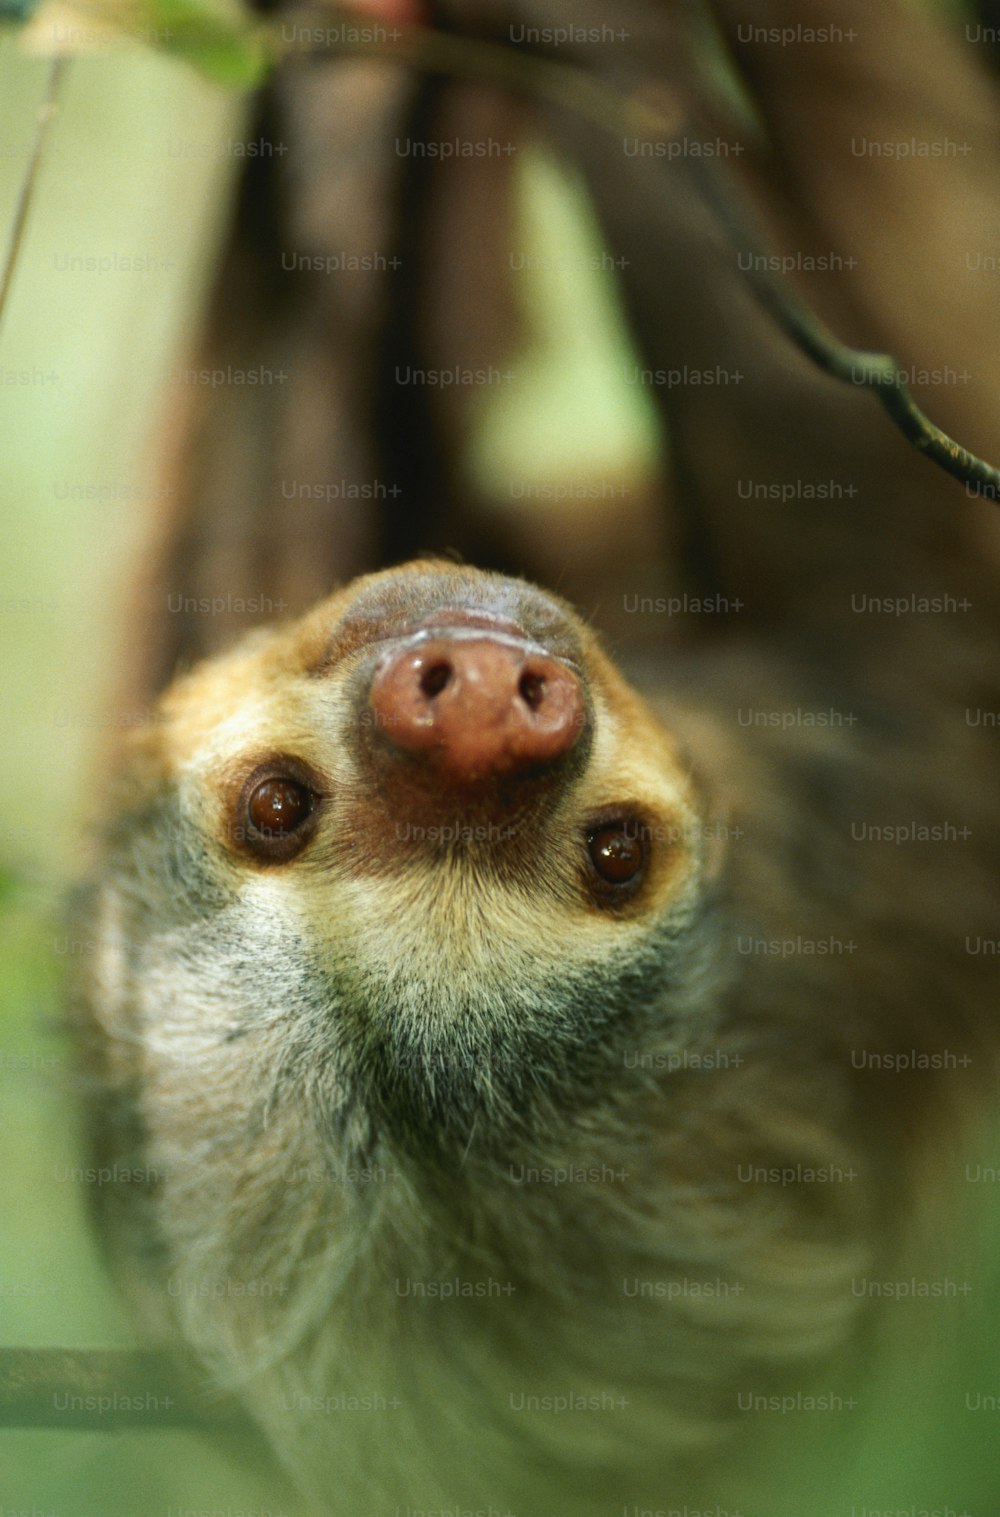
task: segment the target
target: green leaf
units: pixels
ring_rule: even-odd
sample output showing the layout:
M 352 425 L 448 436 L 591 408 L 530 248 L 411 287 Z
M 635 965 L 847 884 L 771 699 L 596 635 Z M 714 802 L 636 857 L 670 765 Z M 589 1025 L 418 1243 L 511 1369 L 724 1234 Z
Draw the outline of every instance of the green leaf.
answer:
M 26 884 L 25 877 L 5 864 L 0 863 L 0 909 L 4 909 L 18 902 L 25 892 Z
M 39 0 L 0 0 L 0 22 L 24 22 L 29 19 L 37 7 Z
M 195 0 L 147 0 L 142 7 L 146 35 L 155 47 L 188 63 L 217 82 L 241 89 L 251 89 L 260 83 L 266 74 L 270 64 L 263 31 L 249 19 L 234 22 L 211 12 Z
M 98 34 L 106 44 L 118 38 L 123 42 L 140 43 L 164 55 L 178 59 L 223 85 L 246 90 L 256 87 L 267 74 L 271 61 L 264 26 L 247 13 L 233 17 L 223 14 L 205 0 L 78 0 L 69 7 L 46 6 L 45 0 L 0 0 L 0 22 L 23 23 L 27 29 L 27 45 L 37 53 L 87 53 L 89 33 Z M 47 26 L 49 10 L 56 25 Z M 74 45 L 74 26 L 81 40 Z

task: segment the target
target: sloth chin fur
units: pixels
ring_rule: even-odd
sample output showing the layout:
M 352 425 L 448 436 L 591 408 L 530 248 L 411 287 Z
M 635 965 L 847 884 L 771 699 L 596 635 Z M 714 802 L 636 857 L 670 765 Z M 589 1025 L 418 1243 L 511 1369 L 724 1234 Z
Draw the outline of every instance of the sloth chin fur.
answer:
M 724 675 L 703 666 L 660 690 L 667 725 L 638 697 L 569 607 L 521 582 L 446 564 L 419 563 L 357 581 L 294 624 L 260 632 L 176 680 L 126 756 L 96 869 L 80 903 L 95 949 L 80 978 L 78 1024 L 96 1154 L 132 1175 L 101 1193 L 99 1223 L 112 1267 L 147 1337 L 182 1351 L 216 1390 L 240 1401 L 314 1508 L 335 1515 L 452 1506 L 552 1517 L 745 1498 L 759 1436 L 738 1395 L 849 1385 L 868 1307 L 850 1288 L 886 1258 L 891 1218 L 911 1204 L 912 1146 L 888 1085 L 852 1067 L 851 1049 L 932 1045 L 943 1013 L 954 1045 L 977 1035 L 941 957 L 959 906 L 930 907 L 912 881 L 862 876 L 837 824 L 892 788 L 892 743 L 820 731 L 779 762 L 780 732 L 744 732 L 711 714 L 758 678 L 752 663 Z M 788 937 L 828 948 L 783 957 L 739 945 Z M 571 715 L 546 712 L 559 689 Z

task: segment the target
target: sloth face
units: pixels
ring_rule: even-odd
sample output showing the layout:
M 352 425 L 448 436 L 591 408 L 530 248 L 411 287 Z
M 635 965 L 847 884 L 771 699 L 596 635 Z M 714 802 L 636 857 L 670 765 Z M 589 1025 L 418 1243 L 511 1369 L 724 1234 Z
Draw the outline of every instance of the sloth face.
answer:
M 135 1033 L 153 1052 L 154 1077 L 185 1062 L 230 1115 L 266 1122 L 292 1089 L 319 1129 L 364 1151 L 377 1133 L 423 1149 L 482 1144 L 564 1122 L 620 1083 L 622 1048 L 651 1032 L 684 1039 L 703 999 L 708 954 L 701 832 L 692 786 L 672 744 L 569 608 L 522 582 L 443 564 L 417 564 L 369 577 L 332 597 L 295 625 L 259 634 L 177 682 L 161 700 L 161 722 L 138 741 L 116 848 L 129 885 L 105 923 L 104 998 L 130 1004 Z

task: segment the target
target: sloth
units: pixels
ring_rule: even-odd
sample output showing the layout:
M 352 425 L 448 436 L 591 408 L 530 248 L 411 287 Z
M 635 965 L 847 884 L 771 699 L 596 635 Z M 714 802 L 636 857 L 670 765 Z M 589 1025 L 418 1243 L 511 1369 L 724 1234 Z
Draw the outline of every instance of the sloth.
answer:
M 929 812 L 932 777 L 982 739 L 891 715 L 892 647 L 835 709 L 805 720 L 793 670 L 779 690 L 794 723 L 742 719 L 779 691 L 773 661 L 678 652 L 641 698 L 569 605 L 524 581 L 439 561 L 419 561 L 355 580 L 294 623 L 261 629 L 177 677 L 158 701 L 155 720 L 130 736 L 80 913 L 93 948 L 76 993 L 94 1155 L 117 1176 L 96 1198 L 107 1258 L 145 1336 L 192 1364 L 212 1393 L 242 1407 L 315 1513 L 486 1510 L 536 1517 L 720 1504 L 763 1516 L 785 1508 L 752 1492 L 787 1451 L 763 1438 L 757 1398 L 849 1394 L 861 1372 L 870 1304 L 854 1285 L 893 1263 L 939 1197 L 958 1144 L 954 1073 L 926 1076 L 917 1124 L 898 1051 L 986 1049 L 987 966 L 957 951 L 963 933 L 989 927 L 989 892 L 962 844 L 940 850 L 933 893 L 899 847 L 859 844 L 854 822 Z M 985 800 L 973 789 L 966 804 L 986 846 Z
M 588 181 L 638 359 L 650 368 L 739 375 L 732 385 L 652 386 L 665 464 L 648 501 L 624 481 L 605 512 L 511 514 L 452 467 L 473 426 L 470 390 L 391 383 L 393 372 L 505 369 L 523 347 L 504 272 L 517 245 L 511 157 L 453 162 L 397 153 L 400 139 L 534 141 L 539 112 L 458 81 L 287 61 L 261 95 L 254 130 L 281 147 L 248 160 L 194 371 L 288 370 L 288 386 L 185 387 L 160 566 L 143 588 L 144 634 L 128 640 L 141 702 L 183 663 L 116 765 L 79 910 L 75 1021 L 93 1159 L 116 1182 L 95 1187 L 96 1227 L 139 1332 L 247 1420 L 238 1458 L 267 1447 L 310 1517 L 484 1513 L 492 1517 L 830 1517 L 892 1509 L 986 1512 L 995 1506 L 995 1459 L 961 1416 L 975 1363 L 976 1304 L 996 1295 L 996 1249 L 973 1173 L 995 1173 L 997 1056 L 996 533 L 984 503 L 956 502 L 867 407 L 793 356 L 741 289 L 733 257 L 682 171 L 565 120 L 554 139 Z M 780 47 L 736 5 L 714 4 L 755 120 L 751 178 L 793 268 L 834 247 L 830 270 L 800 281 L 835 329 L 933 376 L 945 362 L 963 381 L 935 386 L 931 415 L 983 456 L 996 458 L 996 286 L 976 273 L 996 185 L 993 89 L 970 52 L 912 7 L 890 6 L 846 47 Z M 686 8 L 633 5 L 619 15 L 628 46 L 595 50 L 594 73 L 640 98 L 699 100 Z M 568 603 L 519 579 L 426 559 L 355 580 L 300 618 L 227 643 L 236 615 L 175 615 L 169 590 L 200 609 L 242 584 L 304 612 L 334 579 L 455 543 L 480 562 L 557 582 L 626 646 L 613 659 Z M 615 617 L 620 592 L 646 586 L 741 600 L 738 616 Z M 510 42 L 505 10 L 468 1 L 434 9 L 449 32 Z M 901 164 L 852 146 L 931 139 L 944 121 L 966 156 Z M 892 1292 L 946 1278 L 972 1290 L 905 1326 Z M 360 271 L 346 280 L 305 276 L 347 252 Z M 279 509 L 279 480 L 323 483 Z M 760 5 L 751 19 L 786 23 L 795 8 Z M 904 1448 L 883 1484 L 886 1428 Z M 392 272 L 361 274 L 372 249 L 384 249 Z M 277 278 L 295 248 L 304 269 Z

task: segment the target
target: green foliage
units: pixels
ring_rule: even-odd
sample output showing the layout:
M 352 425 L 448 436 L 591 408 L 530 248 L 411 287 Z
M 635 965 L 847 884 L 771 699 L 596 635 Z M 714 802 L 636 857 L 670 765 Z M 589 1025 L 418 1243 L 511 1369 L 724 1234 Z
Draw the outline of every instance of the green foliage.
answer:
M 261 82 L 270 65 L 265 32 L 245 11 L 232 17 L 204 0 L 81 0 L 68 11 L 60 6 L 51 46 L 46 35 L 47 7 L 45 0 L 0 0 L 0 21 L 29 26 L 33 53 L 86 54 L 94 49 L 94 37 L 144 45 L 191 66 L 218 84 L 247 91 Z
M 220 83 L 234 88 L 249 89 L 258 84 L 267 72 L 268 60 L 263 34 L 248 18 L 236 23 L 214 13 L 198 0 L 149 0 L 141 7 L 146 13 L 145 23 L 153 40 L 162 35 L 162 46 L 167 53 L 192 65 L 204 74 Z
M 38 0 L 0 0 L 0 21 L 23 22 L 28 20 L 37 8 Z

